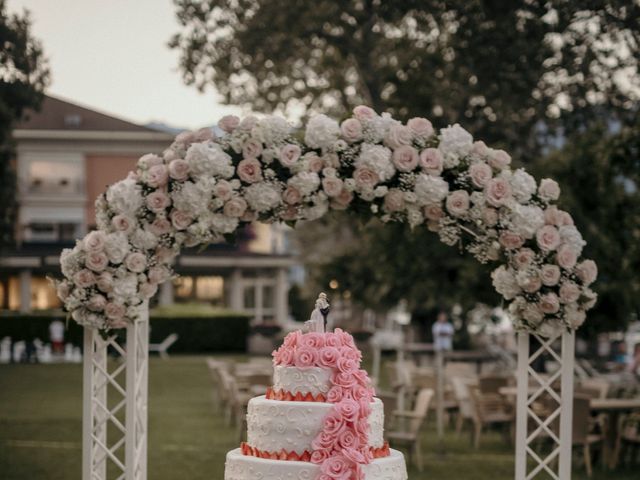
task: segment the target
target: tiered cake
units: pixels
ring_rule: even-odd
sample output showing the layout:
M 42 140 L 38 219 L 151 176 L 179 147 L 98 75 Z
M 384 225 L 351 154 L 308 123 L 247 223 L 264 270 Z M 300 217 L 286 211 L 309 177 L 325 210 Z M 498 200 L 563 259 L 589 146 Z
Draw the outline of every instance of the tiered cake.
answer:
M 308 333 L 295 332 L 288 334 L 282 346 L 274 354 L 274 385 L 263 395 L 251 399 L 248 405 L 247 423 L 248 429 L 247 442 L 227 454 L 224 480 L 407 480 L 405 461 L 402 453 L 390 449 L 383 439 L 383 403 L 376 398 L 367 373 L 360 368 L 361 354 L 350 335 L 339 329 L 332 332 L 324 332 L 325 321 L 317 302 L 311 321 L 307 322 Z

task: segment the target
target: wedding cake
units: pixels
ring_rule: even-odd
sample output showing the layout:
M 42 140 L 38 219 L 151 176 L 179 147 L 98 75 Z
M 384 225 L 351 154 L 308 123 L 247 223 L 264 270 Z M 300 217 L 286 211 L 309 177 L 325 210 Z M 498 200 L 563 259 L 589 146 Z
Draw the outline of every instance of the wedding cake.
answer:
M 325 294 L 320 295 L 310 321 L 306 322 L 307 333 L 297 331 L 287 335 L 282 346 L 273 353 L 274 372 L 273 384 L 266 393 L 249 400 L 247 418 L 247 441 L 227 454 L 224 480 L 407 480 L 407 473 L 403 454 L 390 448 L 383 438 L 384 415 L 382 402 L 376 397 L 366 371 L 360 369 L 361 353 L 357 348 L 351 335 L 339 329 L 332 332 L 325 332 L 328 305 Z

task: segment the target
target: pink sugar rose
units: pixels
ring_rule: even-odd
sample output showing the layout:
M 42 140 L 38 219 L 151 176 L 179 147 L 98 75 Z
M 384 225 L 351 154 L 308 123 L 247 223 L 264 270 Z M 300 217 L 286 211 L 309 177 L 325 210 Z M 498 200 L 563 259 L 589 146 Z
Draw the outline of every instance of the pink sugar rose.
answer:
M 433 205 L 428 205 L 424 207 L 423 212 L 424 216 L 429 220 L 437 222 L 439 220 L 444 216 L 444 212 L 440 206 L 432 204 Z
M 487 164 L 483 162 L 478 162 L 473 164 L 469 168 L 469 176 L 474 186 L 479 188 L 483 188 L 492 177 L 492 171 L 491 167 Z
M 575 267 L 575 272 L 578 277 L 583 283 L 586 286 L 590 285 L 596 280 L 598 271 L 596 263 L 592 260 L 584 260 Z
M 448 212 L 454 217 L 460 217 L 464 215 L 469 209 L 470 202 L 469 199 L 469 194 L 464 190 L 457 190 L 452 192 L 447 196 L 445 205 Z
M 262 171 L 260 162 L 254 158 L 249 158 L 241 160 L 237 167 L 237 173 L 239 178 L 243 181 L 247 183 L 255 183 L 262 180 Z
M 340 357 L 348 359 L 358 362 L 361 360 L 361 354 L 355 346 L 351 345 L 347 346 L 340 347 Z
M 317 363 L 318 357 L 318 353 L 316 349 L 304 346 L 298 346 L 294 354 L 294 365 L 297 367 L 308 367 L 313 366 Z
M 383 208 L 386 212 L 391 213 L 400 211 L 404 209 L 405 203 L 404 198 L 404 194 L 401 190 L 397 189 L 390 189 L 384 198 Z
M 102 272 L 108 265 L 109 261 L 107 256 L 102 252 L 97 253 L 88 253 L 86 257 L 85 264 L 89 269 L 95 272 Z
M 355 400 L 366 399 L 370 399 L 374 396 L 373 395 L 370 389 L 361 385 L 358 385 L 352 389 L 352 395 L 354 399 Z
M 120 214 L 113 217 L 111 221 L 111 224 L 116 231 L 128 233 L 132 231 L 135 226 L 135 220 L 123 214 Z
M 301 150 L 299 146 L 294 144 L 288 144 L 283 146 L 280 152 L 279 160 L 282 165 L 289 167 L 293 166 L 299 159 L 301 154 Z
M 355 379 L 356 382 L 365 387 L 370 387 L 371 383 L 371 381 L 368 376 L 367 372 L 361 369 L 356 371 L 352 374 Z
M 283 193 L 282 196 L 284 202 L 289 205 L 294 205 L 299 204 L 302 200 L 302 196 L 299 190 L 292 186 L 288 186 Z
M 147 206 L 151 211 L 156 212 L 162 212 L 171 205 L 171 200 L 167 194 L 160 190 L 156 190 L 148 195 L 147 196 L 145 201 Z
M 560 302 L 565 304 L 570 303 L 576 302 L 579 298 L 581 294 L 581 290 L 579 286 L 573 282 L 567 281 L 562 284 L 559 291 Z
M 226 115 L 221 118 L 218 122 L 218 126 L 224 131 L 228 133 L 232 133 L 240 124 L 240 120 L 237 116 L 231 115 Z
M 334 347 L 340 347 L 341 345 L 341 339 L 335 333 L 331 332 L 327 332 L 325 335 L 325 345 L 329 347 L 329 346 Z
M 102 272 L 96 279 L 96 284 L 99 290 L 105 293 L 110 293 L 113 289 L 113 279 L 112 275 L 108 272 Z
M 346 428 L 345 421 L 342 415 L 337 412 L 335 408 L 326 416 L 324 421 L 323 432 L 324 432 L 330 435 L 337 436 Z
M 354 462 L 348 459 L 342 454 L 337 454 L 325 460 L 321 465 L 321 470 L 322 474 L 326 475 L 333 480 L 352 480 L 352 472 L 355 468 Z
M 344 388 L 351 388 L 355 386 L 357 382 L 357 377 L 353 374 L 347 374 L 339 372 L 334 372 L 331 377 L 331 380 L 334 385 L 340 386 Z
M 427 173 L 435 176 L 439 175 L 443 170 L 443 158 L 442 154 L 438 149 L 432 148 L 428 148 L 421 151 L 419 158 L 419 164 L 422 169 Z
M 311 460 L 310 458 L 311 463 L 317 464 L 321 464 L 330 457 L 330 449 L 324 449 L 320 450 L 315 450 L 311 455 Z M 319 478 L 319 480 L 333 480 L 332 477 L 323 474 Z
M 340 340 L 342 346 L 347 346 L 356 348 L 355 347 L 355 343 L 353 338 L 352 335 L 351 335 L 340 328 L 335 328 L 334 333 Z
M 362 125 L 358 119 L 354 118 L 350 118 L 344 121 L 343 121 L 340 128 L 341 128 L 342 137 L 349 143 L 353 143 L 362 139 Z
M 337 364 L 338 370 L 343 373 L 352 373 L 358 369 L 359 367 L 358 363 L 354 359 L 342 357 L 338 359 Z
M 484 209 L 482 213 L 482 217 L 484 222 L 487 226 L 495 226 L 498 222 L 499 217 L 498 212 L 495 208 L 488 207 Z
M 354 449 L 358 447 L 360 443 L 360 439 L 359 438 L 354 431 L 350 429 L 347 429 L 338 436 L 337 440 L 337 444 L 340 449 L 346 449 L 350 448 Z
M 547 201 L 553 201 L 558 199 L 560 194 L 560 188 L 557 182 L 551 179 L 546 178 L 541 180 L 538 190 L 538 195 L 542 200 Z
M 327 195 L 329 197 L 335 197 L 339 196 L 342 191 L 344 187 L 344 182 L 340 178 L 334 177 L 325 177 L 322 181 L 323 190 Z
M 543 285 L 551 287 L 557 285 L 560 278 L 561 273 L 558 265 L 546 264 L 542 266 L 540 273 L 540 277 Z
M 158 188 L 166 185 L 168 181 L 169 175 L 168 169 L 166 165 L 161 164 L 159 165 L 155 165 L 150 168 L 147 175 L 147 184 L 154 188 Z
M 363 418 L 368 418 L 371 413 L 371 399 L 369 398 L 361 398 L 361 399 L 357 401 L 359 407 L 360 413 L 360 417 Z
M 324 334 L 316 332 L 312 332 L 301 335 L 299 345 L 317 349 L 324 348 L 325 344 Z
M 99 294 L 95 294 L 90 297 L 87 303 L 87 308 L 92 311 L 97 312 L 103 311 L 105 307 L 107 302 L 104 296 Z
M 555 293 L 548 293 L 541 296 L 539 302 L 539 307 L 542 312 L 546 314 L 552 314 L 558 312 L 560 306 L 558 298 Z
M 245 212 L 247 208 L 247 202 L 241 197 L 233 197 L 225 203 L 223 210 L 224 215 L 233 218 L 240 218 Z
M 367 437 L 370 431 L 370 425 L 367 418 L 365 417 L 361 417 L 358 421 L 354 423 L 354 425 L 355 429 L 358 434 L 359 435 L 365 438 Z
M 393 150 L 392 160 L 397 170 L 401 172 L 411 172 L 418 166 L 419 156 L 417 150 L 410 146 L 406 145 L 402 145 Z
M 408 120 L 407 126 L 410 130 L 415 138 L 420 138 L 425 139 L 430 137 L 434 135 L 434 130 L 432 124 L 428 119 L 420 117 L 415 117 Z
M 385 145 L 393 149 L 397 149 L 403 145 L 411 145 L 413 135 L 411 131 L 408 127 L 398 124 L 396 124 L 391 126 L 387 132 L 385 136 L 384 141 Z
M 106 239 L 105 232 L 99 231 L 93 231 L 86 235 L 83 240 L 82 243 L 84 250 L 90 253 L 98 253 L 103 251 L 105 245 Z
M 517 269 L 523 269 L 528 267 L 532 262 L 535 257 L 535 253 L 531 249 L 527 248 L 522 248 L 513 254 L 513 261 Z
M 333 448 L 337 440 L 337 436 L 329 434 L 325 432 L 320 432 L 320 434 L 312 441 L 311 445 L 314 450 L 329 450 Z
M 373 189 L 380 180 L 378 174 L 371 169 L 367 167 L 357 167 L 353 173 L 353 177 L 355 181 L 357 186 L 362 189 Z
M 124 262 L 128 270 L 135 273 L 139 273 L 143 272 L 146 268 L 147 264 L 147 259 L 145 255 L 141 253 L 137 252 L 132 252 L 127 255 Z
M 354 108 L 353 111 L 354 116 L 359 120 L 369 120 L 373 118 L 377 115 L 375 111 L 369 107 L 364 105 L 359 105 Z
M 342 387 L 336 386 L 332 386 L 328 393 L 327 394 L 327 401 L 331 403 L 337 403 L 341 401 L 344 397 L 345 396 L 345 392 Z M 327 348 L 333 348 L 331 347 L 324 347 Z
M 575 251 L 570 247 L 566 245 L 562 245 L 558 250 L 556 256 L 556 261 L 559 266 L 566 270 L 571 270 L 576 265 L 577 259 L 577 255 Z
M 357 449 L 353 448 L 347 448 L 342 450 L 342 453 L 346 459 L 354 463 L 354 469 L 356 465 L 357 465 L 365 462 L 365 458 L 363 454 Z
M 497 170 L 504 170 L 511 162 L 511 158 L 508 153 L 503 150 L 494 150 L 490 152 L 487 160 L 490 166 Z
M 232 195 L 233 189 L 231 183 L 225 180 L 218 180 L 213 189 L 213 192 L 216 197 L 225 201 L 230 199 Z
M 148 230 L 156 236 L 160 236 L 168 233 L 171 231 L 172 227 L 171 223 L 164 217 L 156 217 L 152 223 L 148 226 Z
M 487 203 L 491 206 L 496 207 L 501 207 L 510 201 L 512 197 L 511 187 L 508 181 L 503 178 L 493 178 L 487 182 L 485 186 L 484 192 Z
M 184 230 L 191 224 L 193 219 L 190 215 L 185 212 L 178 210 L 173 210 L 170 215 L 171 222 L 173 226 L 176 230 Z
M 245 158 L 257 158 L 263 151 L 263 144 L 259 141 L 255 139 L 251 138 L 244 142 L 242 149 L 242 153 Z
M 179 181 L 185 181 L 188 177 L 190 168 L 189 164 L 186 160 L 182 159 L 174 159 L 169 164 L 169 176 L 173 179 Z
M 107 318 L 111 320 L 119 320 L 123 318 L 126 312 L 126 309 L 124 305 L 117 303 L 110 302 L 105 305 L 104 311 Z
M 499 243 L 507 250 L 512 250 L 520 248 L 524 243 L 524 239 L 519 235 L 513 232 L 508 231 L 504 231 L 500 233 L 499 239 Z
M 292 366 L 294 362 L 293 350 L 289 348 L 281 348 L 273 353 L 274 361 L 275 365 L 288 366 Z
M 536 240 L 539 247 L 544 251 L 551 251 L 556 249 L 560 243 L 560 236 L 558 230 L 554 226 L 550 225 L 545 225 L 538 230 L 536 234 Z
M 288 348 L 292 348 L 298 345 L 300 340 L 302 336 L 302 334 L 300 330 L 296 330 L 296 331 L 289 333 L 285 338 L 283 344 L 284 347 Z

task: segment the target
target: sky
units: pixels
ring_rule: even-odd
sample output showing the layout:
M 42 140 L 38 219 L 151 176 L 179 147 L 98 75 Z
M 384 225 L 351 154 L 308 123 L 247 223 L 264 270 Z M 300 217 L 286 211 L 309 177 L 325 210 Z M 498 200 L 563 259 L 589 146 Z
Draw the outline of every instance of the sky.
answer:
M 26 8 L 31 12 L 33 33 L 41 41 L 51 69 L 52 80 L 48 93 L 72 102 L 141 124 L 155 121 L 178 127 L 195 128 L 214 124 L 222 115 L 242 113 L 239 107 L 222 105 L 219 95 L 212 89 L 202 95 L 194 86 L 185 86 L 178 71 L 178 51 L 171 50 L 166 46 L 171 36 L 179 30 L 171 0 L 7 0 L 8 12 L 18 12 Z

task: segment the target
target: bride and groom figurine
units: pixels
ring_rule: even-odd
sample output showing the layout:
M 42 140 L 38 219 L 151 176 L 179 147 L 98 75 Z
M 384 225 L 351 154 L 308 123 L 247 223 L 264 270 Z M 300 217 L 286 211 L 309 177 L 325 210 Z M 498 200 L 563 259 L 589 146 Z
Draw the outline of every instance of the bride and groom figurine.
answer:
M 327 319 L 330 309 L 330 305 L 328 301 L 326 293 L 321 293 L 315 303 L 315 307 L 311 314 L 311 316 L 309 320 L 305 322 L 305 325 L 307 332 L 314 332 L 323 333 L 326 331 L 327 323 Z

